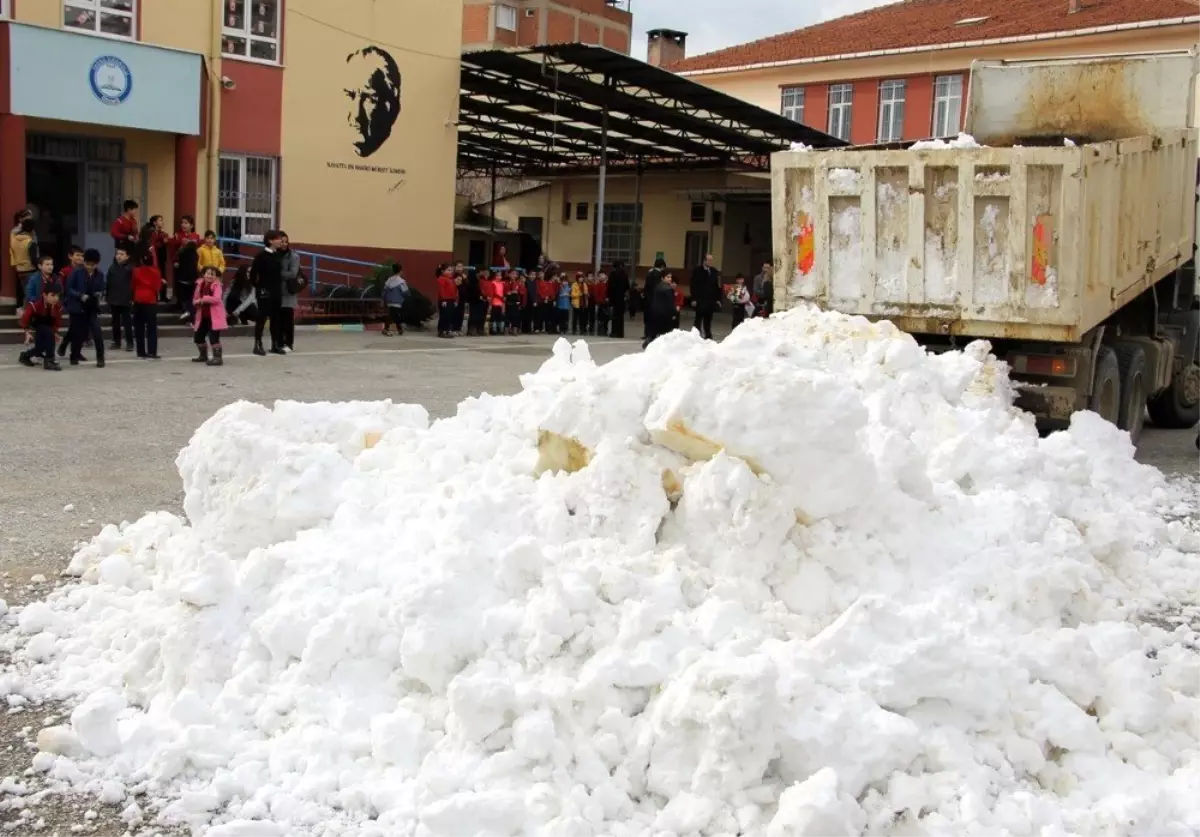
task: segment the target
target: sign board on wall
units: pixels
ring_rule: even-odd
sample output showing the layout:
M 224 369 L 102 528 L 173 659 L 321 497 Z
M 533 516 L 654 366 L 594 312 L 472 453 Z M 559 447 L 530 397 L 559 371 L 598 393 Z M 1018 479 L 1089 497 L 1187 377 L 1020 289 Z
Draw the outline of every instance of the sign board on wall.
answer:
M 201 55 L 77 33 L 10 23 L 11 110 L 14 114 L 83 123 L 194 135 L 200 132 Z

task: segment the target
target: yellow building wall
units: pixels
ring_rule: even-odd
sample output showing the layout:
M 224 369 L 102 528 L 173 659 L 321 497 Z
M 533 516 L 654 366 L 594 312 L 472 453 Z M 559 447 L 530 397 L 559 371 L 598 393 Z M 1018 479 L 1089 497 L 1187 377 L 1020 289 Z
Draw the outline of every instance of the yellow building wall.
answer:
M 141 20 L 141 39 L 143 43 L 160 45 L 205 54 L 209 53 L 212 40 L 213 0 L 141 0 L 142 5 Z
M 57 28 L 61 28 L 63 23 L 63 3 L 50 0 L 27 0 L 23 2 L 18 2 L 13 10 L 13 18 L 19 22 Z
M 124 139 L 126 163 L 146 165 L 147 178 L 146 188 L 147 199 L 138 214 L 142 222 L 154 215 L 162 215 L 169 230 L 172 226 L 174 215 L 174 166 L 175 148 L 174 135 L 141 130 L 31 118 L 27 122 L 27 132 L 32 133 L 46 133 Z
M 643 212 L 642 237 L 639 253 L 639 268 L 652 265 L 657 253 L 661 252 L 668 265 L 676 268 L 684 265 L 686 234 L 690 231 L 710 233 L 709 247 L 719 267 L 725 261 L 731 208 L 721 201 L 711 203 L 704 222 L 691 222 L 691 203 L 707 190 L 756 185 L 769 189 L 769 183 L 723 173 L 652 174 L 643 175 L 641 189 Z M 598 199 L 598 180 L 591 177 L 556 181 L 544 188 L 497 201 L 496 217 L 515 229 L 520 217 L 543 217 L 542 250 L 554 261 L 571 264 L 590 264 L 593 260 L 593 234 L 595 205 Z M 636 195 L 635 178 L 629 174 L 608 177 L 605 203 L 633 203 Z M 586 201 L 590 206 L 587 221 L 575 220 L 575 204 Z M 747 257 L 738 243 L 742 240 L 739 234 L 729 256 L 743 262 Z M 710 226 L 713 209 L 725 215 L 721 226 Z M 568 200 L 571 205 L 570 221 L 563 223 L 563 205 Z
M 456 124 L 463 0 L 339 0 L 290 0 L 286 7 L 283 97 L 281 191 L 282 221 L 292 239 L 311 244 L 442 251 L 452 250 L 457 140 Z M 362 90 L 371 73 L 362 60 L 347 57 L 370 46 L 390 54 L 401 75 L 400 110 L 387 141 L 366 157 L 355 148 L 356 134 L 348 117 L 353 104 L 346 90 Z
M 736 72 L 685 74 L 690 79 L 777 113 L 782 105 L 780 87 L 858 79 L 898 77 L 966 70 L 973 60 L 1022 60 L 1131 52 L 1187 49 L 1195 47 L 1200 39 L 1200 32 L 1195 25 L 1115 32 L 1103 35 L 949 50 L 930 51 L 880 57 L 818 62 Z M 846 45 L 847 51 L 853 51 L 853 45 Z

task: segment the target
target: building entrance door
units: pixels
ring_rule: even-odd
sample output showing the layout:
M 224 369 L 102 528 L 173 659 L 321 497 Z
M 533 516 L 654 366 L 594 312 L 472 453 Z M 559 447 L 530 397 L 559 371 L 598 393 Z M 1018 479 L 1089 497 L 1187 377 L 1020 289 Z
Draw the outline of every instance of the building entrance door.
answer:
M 687 231 L 685 235 L 685 253 L 684 268 L 689 271 L 699 265 L 703 264 L 705 257 L 709 251 L 709 237 L 707 232 L 697 231 Z
M 112 261 L 114 245 L 110 233 L 111 225 L 122 212 L 124 200 L 135 199 L 141 207 L 146 207 L 146 166 L 138 164 L 87 163 L 85 167 L 84 192 L 85 219 L 84 232 L 84 249 L 94 248 L 100 252 L 102 265 L 106 266 Z M 140 220 L 145 221 L 145 217 L 139 216 Z

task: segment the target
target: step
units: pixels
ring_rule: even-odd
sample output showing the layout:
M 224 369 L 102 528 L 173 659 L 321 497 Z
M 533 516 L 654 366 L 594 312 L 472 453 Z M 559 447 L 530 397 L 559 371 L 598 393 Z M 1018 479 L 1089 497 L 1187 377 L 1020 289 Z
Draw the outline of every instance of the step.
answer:
M 160 340 L 170 338 L 190 338 L 194 333 L 191 327 L 183 324 L 176 323 L 168 326 L 159 325 L 158 336 Z M 24 333 L 21 329 L 9 328 L 0 328 L 0 345 L 18 345 L 24 342 Z M 222 331 L 222 336 L 240 337 L 253 335 L 254 326 L 235 326 Z M 106 328 L 105 333 L 106 346 L 111 336 L 110 331 Z M 59 333 L 60 338 L 65 335 L 65 329 Z
M 160 312 L 156 318 L 160 328 L 175 325 L 189 325 L 180 320 L 177 312 Z M 0 315 L 0 330 L 20 330 L 20 322 L 17 316 L 7 315 Z M 108 315 L 102 315 L 100 319 L 102 328 L 106 330 L 110 329 L 112 320 Z M 62 329 L 66 328 L 69 322 L 69 317 L 63 316 Z

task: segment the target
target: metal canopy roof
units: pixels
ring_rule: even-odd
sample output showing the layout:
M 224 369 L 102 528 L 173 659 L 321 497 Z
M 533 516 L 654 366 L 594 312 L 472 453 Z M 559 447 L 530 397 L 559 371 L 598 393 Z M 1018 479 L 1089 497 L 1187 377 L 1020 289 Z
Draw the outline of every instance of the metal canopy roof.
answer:
M 605 147 L 609 169 L 671 170 L 733 168 L 768 171 L 770 154 L 798 141 L 814 147 L 842 147 L 844 142 L 786 118 L 657 67 L 601 47 L 579 44 L 559 44 L 529 48 L 476 51 L 463 54 L 460 86 L 458 166 L 460 173 L 508 176 L 527 177 L 596 172 Z

